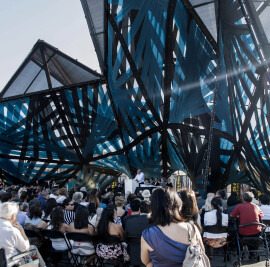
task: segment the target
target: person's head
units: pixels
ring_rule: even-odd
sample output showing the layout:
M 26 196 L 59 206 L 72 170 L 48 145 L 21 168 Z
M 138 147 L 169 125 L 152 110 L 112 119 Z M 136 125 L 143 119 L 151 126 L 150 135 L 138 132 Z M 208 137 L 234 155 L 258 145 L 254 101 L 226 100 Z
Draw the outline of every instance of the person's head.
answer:
M 158 182 L 158 178 L 155 178 L 155 182 Z
M 49 196 L 48 192 L 45 190 L 43 190 L 41 194 L 42 197 L 47 199 Z
M 162 177 L 160 180 L 161 180 L 161 183 L 165 182 L 165 178 Z
M 24 212 L 27 212 L 29 208 L 29 204 L 25 202 L 21 202 L 22 204 L 22 209 L 20 209 Z
M 132 194 L 134 193 L 130 194 L 129 195 L 127 199 L 127 203 L 129 203 L 137 197 L 136 194 Z
M 55 199 L 53 198 L 49 198 L 46 203 L 45 206 L 44 210 L 45 216 L 46 217 L 50 215 L 53 208 L 57 207 L 58 205 Z
M 252 201 L 254 197 L 253 193 L 251 192 L 245 192 L 242 197 L 243 197 L 244 202 L 250 202 L 248 203 L 252 202 Z
M 226 194 L 225 190 L 219 190 L 216 194 L 216 196 L 221 198 L 224 199 L 226 198 Z
M 74 208 L 74 204 L 72 200 L 68 198 L 67 198 L 62 202 L 62 206 L 67 210 L 68 210 L 72 211 Z
M 89 204 L 92 203 L 96 204 L 97 207 L 100 207 L 100 203 L 98 197 L 94 194 L 90 194 L 89 197 Z
M 147 179 L 146 178 L 144 182 L 146 185 L 149 184 L 149 180 Z
M 214 197 L 215 196 L 210 195 L 209 197 L 208 194 L 205 202 L 204 209 L 207 213 L 207 211 L 212 211 L 212 207 L 211 202 Z
M 270 205 L 270 199 L 268 195 L 260 195 L 259 199 L 262 206 L 263 205 Z
M 63 187 L 58 190 L 58 194 L 61 196 L 67 196 L 67 189 L 64 187 Z
M 238 200 L 237 194 L 232 194 L 228 197 L 227 202 L 227 206 L 229 207 L 237 205 L 239 202 L 239 198 Z
M 90 196 L 93 195 L 93 196 L 97 196 L 98 194 L 98 190 L 99 189 L 95 188 L 91 190 L 93 191 L 90 192 Z
M 257 190 L 253 188 L 253 189 L 250 190 L 251 193 L 253 193 L 253 198 L 257 199 L 258 197 L 258 191 Z
M 58 188 L 53 188 L 52 190 L 52 194 L 56 196 L 58 196 Z
M 152 178 L 150 178 L 150 182 L 153 182 L 155 180 Z
M 83 192 L 83 200 L 86 201 L 88 196 L 86 191 L 81 191 L 82 194 Z
M 81 229 L 88 228 L 88 222 L 89 212 L 87 207 L 80 205 L 79 205 L 77 209 L 75 214 L 74 227 L 76 229 Z
M 196 191 L 195 193 L 196 199 L 200 199 L 201 197 L 201 195 L 199 191 Z
M 220 197 L 216 197 L 212 199 L 211 204 L 213 209 L 217 210 L 216 217 L 217 215 L 217 224 L 218 226 L 222 226 L 222 211 L 221 213 L 222 205 L 222 201 Z
M 83 198 L 83 193 L 81 192 L 76 192 L 74 193 L 72 198 L 73 202 L 77 203 L 81 203 L 81 202 Z
M 115 199 L 115 206 L 118 207 L 123 207 L 124 206 L 126 201 L 125 200 L 124 196 L 116 196 Z
M 109 231 L 109 223 L 113 223 L 116 216 L 116 210 L 114 205 L 108 205 L 103 211 L 101 215 L 101 217 L 97 227 L 97 234 L 104 238 L 106 240 L 108 240 L 110 236 Z
M 141 170 L 139 168 L 137 171 L 137 174 L 140 174 L 141 172 Z
M 30 213 L 29 218 L 32 219 L 41 218 L 42 216 L 42 207 L 39 205 L 35 204 L 35 205 L 30 206 L 29 211 L 29 215 Z
M 175 190 L 169 187 L 164 186 L 166 187 L 158 187 L 157 189 L 153 190 L 151 198 L 151 212 L 152 210 L 151 216 L 149 221 L 151 224 L 164 226 L 169 225 L 173 222 L 177 223 L 183 221 L 181 217 L 180 213 L 182 206 L 182 202 L 179 196 Z
M 19 207 L 17 203 L 13 202 L 7 202 L 0 204 L 0 218 L 10 221 L 12 224 L 16 222 L 17 221 L 17 217 L 19 209 Z
M 193 190 L 185 189 L 179 192 L 180 197 L 182 201 L 181 217 L 186 221 L 191 221 L 189 220 L 197 221 L 198 212 L 199 212 L 196 199 L 195 194 Z
M 2 196 L 2 202 L 7 202 L 11 201 L 12 197 L 12 194 L 9 192 L 5 192 Z
M 51 212 L 51 216 L 50 216 L 51 218 L 50 225 L 52 225 L 52 230 L 57 230 L 57 231 L 61 229 L 61 227 L 64 222 L 64 212 L 62 207 L 57 206 L 53 208 Z
M 95 203 L 90 203 L 88 206 L 89 215 L 96 214 L 97 207 Z
M 140 212 L 143 213 L 147 213 L 147 215 L 150 211 L 150 201 L 148 200 L 143 200 L 142 202 L 141 200 L 140 207 Z
M 12 190 L 11 192 L 12 198 L 11 196 L 12 201 L 13 199 L 17 199 L 18 198 L 18 194 L 17 190 Z
M 141 200 L 137 198 L 135 199 L 130 202 L 130 207 L 132 211 L 132 213 L 137 212 L 141 211 L 140 210 L 140 208 Z
M 26 201 L 28 197 L 28 195 L 27 191 L 23 191 L 23 193 L 22 191 L 20 197 L 21 201 Z
M 147 189 L 145 189 L 144 191 L 143 189 L 142 196 L 144 199 L 145 200 L 150 200 L 151 194 L 149 190 Z

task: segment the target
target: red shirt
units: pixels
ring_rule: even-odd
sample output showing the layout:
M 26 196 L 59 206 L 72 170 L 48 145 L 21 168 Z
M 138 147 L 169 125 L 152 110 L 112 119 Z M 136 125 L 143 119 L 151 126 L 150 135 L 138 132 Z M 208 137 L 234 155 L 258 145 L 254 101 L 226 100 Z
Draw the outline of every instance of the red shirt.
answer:
M 239 216 L 240 221 L 240 225 L 246 224 L 249 223 L 260 223 L 260 218 L 264 217 L 262 212 L 257 205 L 247 202 L 245 202 L 242 204 L 237 205 L 235 209 L 231 212 L 230 217 L 235 217 Z M 253 226 L 239 227 L 239 233 L 242 235 L 253 235 L 259 233 L 262 227 L 254 225 L 256 226 Z

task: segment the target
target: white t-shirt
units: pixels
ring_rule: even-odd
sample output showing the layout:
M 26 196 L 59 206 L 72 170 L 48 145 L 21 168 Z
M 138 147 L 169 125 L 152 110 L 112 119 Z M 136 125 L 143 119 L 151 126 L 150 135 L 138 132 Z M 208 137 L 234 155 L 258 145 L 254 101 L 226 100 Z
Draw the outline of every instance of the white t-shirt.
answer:
M 216 214 L 217 210 L 216 209 L 209 212 L 206 212 L 204 216 L 204 225 L 207 226 L 211 226 L 216 225 L 217 221 L 217 217 Z M 223 238 L 223 237 L 227 238 L 228 233 L 221 233 L 215 234 L 217 233 L 212 233 L 204 232 L 203 237 L 215 239 L 218 238 Z M 228 215 L 223 213 L 222 214 L 222 226 L 228 226 Z

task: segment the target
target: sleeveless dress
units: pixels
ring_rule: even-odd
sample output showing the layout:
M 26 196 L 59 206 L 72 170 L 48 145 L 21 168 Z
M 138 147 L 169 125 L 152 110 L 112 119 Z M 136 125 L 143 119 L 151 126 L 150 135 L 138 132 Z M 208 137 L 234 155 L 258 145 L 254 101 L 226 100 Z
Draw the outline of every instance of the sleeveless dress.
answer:
M 164 266 L 177 267 L 182 266 L 183 262 L 185 258 L 186 251 L 189 245 L 178 242 L 171 239 L 167 236 L 156 226 L 153 226 L 144 230 L 142 234 L 143 237 L 148 244 L 154 251 L 150 252 L 150 257 L 152 261 L 154 267 L 166 267 Z M 178 234 L 181 235 L 180 231 Z

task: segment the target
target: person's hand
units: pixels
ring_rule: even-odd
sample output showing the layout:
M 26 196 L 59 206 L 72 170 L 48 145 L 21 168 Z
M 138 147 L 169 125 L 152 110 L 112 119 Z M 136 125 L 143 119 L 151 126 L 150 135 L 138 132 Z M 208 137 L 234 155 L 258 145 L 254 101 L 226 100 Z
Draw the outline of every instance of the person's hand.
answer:
M 23 228 L 19 222 L 16 222 L 12 225 L 20 231 L 24 231 Z

